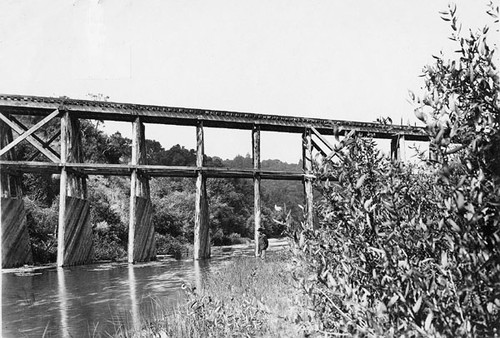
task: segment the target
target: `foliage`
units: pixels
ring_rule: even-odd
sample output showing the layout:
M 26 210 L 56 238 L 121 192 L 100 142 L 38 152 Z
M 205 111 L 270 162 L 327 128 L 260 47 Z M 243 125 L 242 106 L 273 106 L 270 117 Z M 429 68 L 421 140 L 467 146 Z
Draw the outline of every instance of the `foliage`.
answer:
M 415 114 L 425 122 L 440 163 L 415 166 L 394 163 L 383 157 L 376 149 L 373 141 L 355 136 L 344 139 L 338 147 L 343 163 L 324 163 L 317 168 L 317 175 L 327 174 L 338 178 L 337 182 L 316 183 L 322 195 L 317 205 L 320 228 L 309 229 L 302 226 L 291 234 L 297 244 L 297 254 L 310 271 L 310 276 L 301 280 L 304 290 L 311 296 L 319 320 L 324 329 L 337 334 L 373 336 L 491 336 L 500 331 L 500 212 L 500 194 L 498 169 L 499 129 L 498 73 L 485 37 L 488 27 L 465 38 L 459 37 L 454 6 L 443 17 L 451 23 L 455 34 L 451 37 L 460 44 L 459 61 L 446 61 L 441 57 L 435 57 L 436 63 L 424 69 L 425 93 L 423 99 L 414 98 L 419 106 Z
M 25 198 L 24 200 L 27 213 L 27 226 L 30 239 L 32 253 L 35 264 L 44 264 L 55 260 L 57 253 L 57 233 L 56 235 L 58 219 L 58 200 L 56 199 L 50 207 L 39 205 L 34 201 L 29 198 Z
M 463 326 L 468 333 L 476 334 L 499 324 L 498 309 L 500 305 L 500 112 L 500 88 L 498 67 L 495 63 L 496 48 L 491 48 L 489 26 L 475 32 L 471 31 L 466 35 L 462 34 L 454 6 L 450 6 L 447 12 L 441 12 L 443 20 L 450 22 L 452 30 L 451 39 L 460 45 L 454 60 L 446 60 L 443 55 L 434 58 L 436 63 L 423 69 L 425 84 L 423 98 L 414 98 L 417 104 L 416 114 L 426 125 L 441 164 L 442 202 L 439 209 L 443 219 L 455 230 L 452 236 L 455 250 L 451 249 L 449 254 L 453 256 L 449 268 L 452 274 L 460 283 L 457 292 L 463 311 Z M 490 3 L 488 12 L 498 26 L 499 7 Z
M 188 256 L 189 252 L 189 247 L 183 242 L 179 239 L 167 233 L 168 234 L 156 234 L 156 246 L 157 254 L 162 255 L 170 255 L 177 259 Z
M 195 201 L 195 195 L 193 191 L 183 191 L 172 191 L 171 193 L 160 198 L 154 197 L 153 200 L 153 208 L 154 208 L 152 220 L 155 230 L 160 234 L 169 234 L 175 237 L 181 236 L 192 243 L 194 234 L 193 232 Z
M 122 240 L 118 236 L 116 231 L 105 229 L 98 228 L 94 230 L 93 235 L 93 241 L 92 260 L 95 261 L 109 260 L 113 261 L 117 261 L 125 259 L 127 255 L 126 246 L 124 246 Z

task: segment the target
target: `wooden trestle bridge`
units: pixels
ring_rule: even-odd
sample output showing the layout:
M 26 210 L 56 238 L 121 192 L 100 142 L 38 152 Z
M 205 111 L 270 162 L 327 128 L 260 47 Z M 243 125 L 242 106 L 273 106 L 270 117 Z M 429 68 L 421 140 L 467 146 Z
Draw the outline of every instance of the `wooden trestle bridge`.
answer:
M 208 206 L 206 179 L 210 177 L 233 178 L 252 178 L 254 182 L 255 237 L 257 238 L 261 220 L 260 192 L 262 179 L 303 181 L 308 225 L 313 223 L 312 158 L 314 148 L 327 157 L 334 149 L 322 135 L 345 134 L 352 131 L 369 134 L 376 138 L 391 139 L 391 156 L 398 158 L 405 140 L 416 141 L 429 141 L 423 128 L 416 127 L 297 117 L 148 105 L 0 94 L 0 144 L 2 267 L 14 267 L 32 262 L 32 257 L 20 184 L 23 173 L 47 173 L 60 174 L 59 219 L 57 233 L 57 266 L 85 264 L 89 261 L 92 245 L 92 231 L 86 181 L 88 175 L 118 175 L 129 176 L 131 184 L 129 233 L 128 240 L 128 263 L 148 261 L 155 258 L 154 230 L 151 221 L 151 205 L 149 187 L 149 177 L 196 177 L 194 240 L 194 259 L 210 258 Z M 84 163 L 79 119 L 113 120 L 130 122 L 133 128 L 131 160 L 129 164 L 108 164 Z M 197 144 L 196 167 L 181 167 L 150 165 L 146 163 L 144 123 L 191 126 L 195 127 Z M 204 166 L 204 127 L 231 128 L 251 131 L 253 169 L 212 168 Z M 303 173 L 298 173 L 262 170 L 260 163 L 260 131 L 302 133 Z M 38 150 L 32 159 L 41 153 L 46 158 L 45 162 L 21 161 L 17 160 L 15 146 L 24 140 L 30 143 Z M 46 139 L 41 138 L 39 131 L 52 120 L 59 120 L 60 130 Z M 39 121 L 30 127 L 19 120 L 18 115 L 39 116 Z M 50 146 L 58 139 L 61 147 Z

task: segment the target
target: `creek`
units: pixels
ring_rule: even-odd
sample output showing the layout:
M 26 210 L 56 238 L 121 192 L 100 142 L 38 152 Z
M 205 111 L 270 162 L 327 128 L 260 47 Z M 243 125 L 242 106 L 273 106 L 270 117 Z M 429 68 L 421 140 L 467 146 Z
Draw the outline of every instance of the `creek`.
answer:
M 253 256 L 253 243 L 223 247 L 212 247 L 212 259 L 197 261 L 191 259 L 179 260 L 168 258 L 153 262 L 137 264 L 117 263 L 102 263 L 82 266 L 62 268 L 51 267 L 34 267 L 2 270 L 2 337 L 108 337 L 127 327 L 139 327 L 142 322 L 149 317 L 154 316 L 153 309 L 159 305 L 167 307 L 176 305 L 183 297 L 182 288 L 184 284 L 201 288 L 203 281 L 210 273 L 231 261 L 234 257 Z M 268 256 L 288 246 L 286 240 L 271 239 Z

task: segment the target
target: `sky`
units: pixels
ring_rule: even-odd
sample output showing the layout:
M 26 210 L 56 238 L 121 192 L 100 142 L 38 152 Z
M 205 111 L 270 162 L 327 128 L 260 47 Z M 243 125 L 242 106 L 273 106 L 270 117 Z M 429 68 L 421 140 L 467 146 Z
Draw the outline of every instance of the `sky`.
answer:
M 424 82 L 419 77 L 424 66 L 432 61 L 432 54 L 452 50 L 449 25 L 440 18 L 438 12 L 447 8 L 448 2 L 439 0 L 406 1 L 402 0 L 363 0 L 353 1 L 327 0 L 92 0 L 54 0 L 48 1 L 2 0 L 0 6 L 0 93 L 48 96 L 68 96 L 73 98 L 88 99 L 88 94 L 103 94 L 110 97 L 110 101 L 161 105 L 372 122 L 379 117 L 391 117 L 394 123 L 416 123 L 412 106 L 408 101 L 408 90 L 418 91 Z M 205 128 L 206 154 L 227 158 L 251 153 L 251 132 Z M 300 157 L 300 135 L 262 133 L 262 159 L 276 158 L 296 163 Z M 195 128 L 154 125 L 146 125 L 146 137 L 157 140 L 167 149 L 177 143 L 191 149 L 195 147 Z M 456 2 L 458 15 L 466 27 L 481 27 L 492 21 L 485 15 L 487 0 L 461 0 Z M 105 132 L 110 133 L 117 131 L 130 138 L 131 124 L 105 122 Z

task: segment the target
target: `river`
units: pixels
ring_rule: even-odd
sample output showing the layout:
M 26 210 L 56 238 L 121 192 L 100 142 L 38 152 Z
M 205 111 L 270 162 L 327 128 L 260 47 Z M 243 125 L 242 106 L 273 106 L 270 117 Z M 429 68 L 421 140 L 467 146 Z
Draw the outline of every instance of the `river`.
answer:
M 181 285 L 186 284 L 201 287 L 203 281 L 210 273 L 235 257 L 253 256 L 253 244 L 224 247 L 213 247 L 212 259 L 202 261 L 165 259 L 148 263 L 130 265 L 126 263 L 106 263 L 64 268 L 49 267 L 10 269 L 2 270 L 2 337 L 89 337 L 108 336 L 119 331 L 122 327 L 137 327 L 141 322 L 141 318 L 149 316 L 153 304 L 160 304 L 166 306 L 175 305 L 182 296 Z M 287 246 L 287 241 L 270 239 L 269 255 Z

